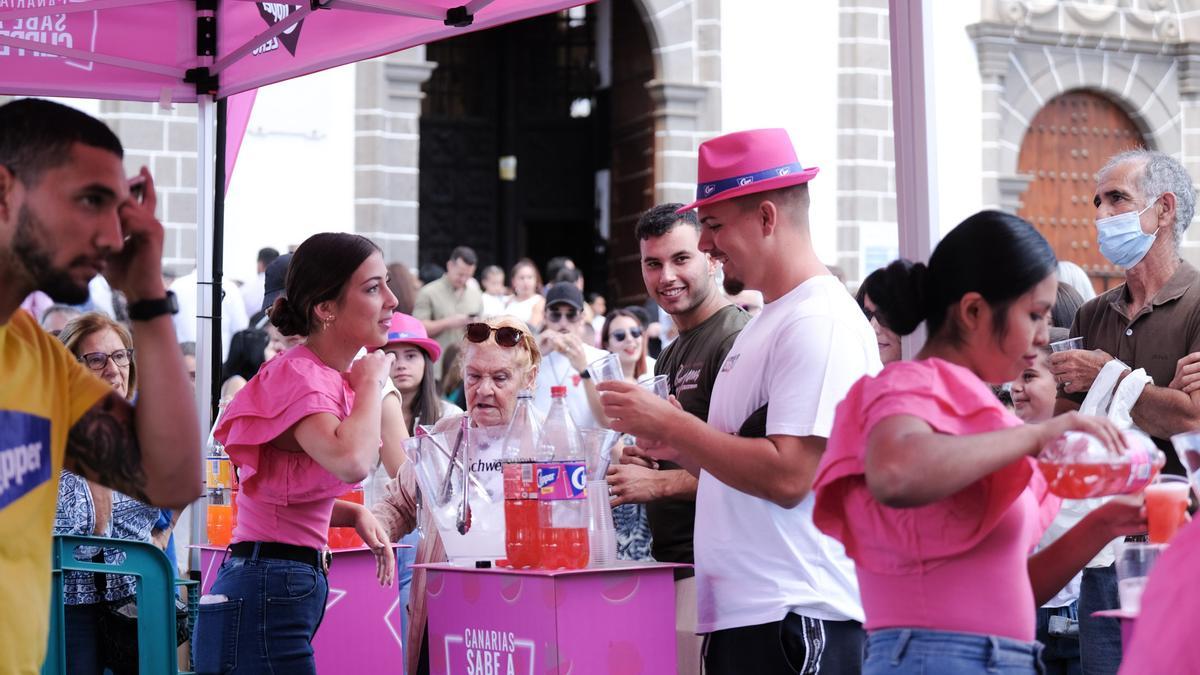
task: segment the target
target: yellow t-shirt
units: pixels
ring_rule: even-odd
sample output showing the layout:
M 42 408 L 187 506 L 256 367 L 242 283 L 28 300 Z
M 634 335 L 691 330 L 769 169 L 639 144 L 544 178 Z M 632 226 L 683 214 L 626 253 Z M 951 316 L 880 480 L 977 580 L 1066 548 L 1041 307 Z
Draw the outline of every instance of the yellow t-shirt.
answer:
M 102 396 L 112 391 L 110 386 L 86 370 L 56 339 L 43 331 L 28 313 L 18 310 L 8 323 L 0 326 L 0 609 L 0 674 L 40 673 L 47 643 L 51 571 L 51 537 L 57 497 L 57 481 L 63 461 L 68 429 Z

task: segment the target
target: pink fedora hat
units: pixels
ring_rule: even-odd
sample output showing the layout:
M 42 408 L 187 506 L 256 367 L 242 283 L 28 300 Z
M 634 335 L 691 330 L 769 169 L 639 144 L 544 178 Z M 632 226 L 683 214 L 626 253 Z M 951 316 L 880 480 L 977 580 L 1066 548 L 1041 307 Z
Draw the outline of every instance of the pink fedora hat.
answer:
M 406 314 L 395 312 L 392 317 L 389 327 L 387 338 L 387 345 L 398 344 L 410 344 L 421 349 L 427 353 L 433 361 L 437 361 L 440 357 L 442 350 L 439 344 L 434 340 L 429 338 L 426 329 L 420 320 Z
M 679 209 L 679 213 L 712 203 L 748 194 L 781 188 L 808 182 L 819 172 L 817 167 L 803 167 L 799 162 L 787 132 L 780 128 L 743 131 L 727 134 L 702 143 L 699 148 L 699 156 L 696 201 Z

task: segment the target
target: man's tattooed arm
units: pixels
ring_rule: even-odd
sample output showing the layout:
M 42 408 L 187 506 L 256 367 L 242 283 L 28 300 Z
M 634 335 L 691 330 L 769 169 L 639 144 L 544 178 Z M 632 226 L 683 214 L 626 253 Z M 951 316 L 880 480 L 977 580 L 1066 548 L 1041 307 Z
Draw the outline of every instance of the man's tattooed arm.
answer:
M 145 493 L 147 480 L 142 464 L 142 454 L 136 432 L 134 407 L 114 392 L 105 396 L 77 421 L 69 432 L 65 460 L 65 468 L 146 503 L 151 503 Z

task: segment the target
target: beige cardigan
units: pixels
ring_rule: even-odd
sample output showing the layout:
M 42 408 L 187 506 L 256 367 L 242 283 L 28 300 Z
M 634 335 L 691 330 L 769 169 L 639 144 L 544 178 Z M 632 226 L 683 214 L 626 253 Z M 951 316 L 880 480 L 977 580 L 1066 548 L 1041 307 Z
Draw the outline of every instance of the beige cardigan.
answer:
M 372 513 L 388 533 L 390 541 L 394 541 L 414 530 L 416 525 L 418 489 L 415 470 L 411 462 L 406 462 L 400 469 L 396 477 L 387 483 L 382 497 L 372 508 Z M 421 642 L 426 626 L 428 613 L 426 605 L 425 588 L 427 573 L 423 568 L 415 568 L 412 574 L 409 603 L 408 651 L 404 655 L 406 673 L 416 673 Z M 424 535 L 417 547 L 415 564 L 446 562 L 447 556 L 431 511 L 425 508 L 422 512 L 421 528 Z M 435 425 L 435 431 L 439 432 L 457 427 L 461 422 L 462 414 L 445 417 Z

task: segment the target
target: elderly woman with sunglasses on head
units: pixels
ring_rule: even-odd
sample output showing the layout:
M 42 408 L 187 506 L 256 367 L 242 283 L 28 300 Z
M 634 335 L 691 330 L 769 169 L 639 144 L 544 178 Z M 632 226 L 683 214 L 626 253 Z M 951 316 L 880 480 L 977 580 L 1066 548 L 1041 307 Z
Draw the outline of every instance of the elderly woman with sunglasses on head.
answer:
M 478 474 L 482 482 L 502 494 L 502 479 L 499 467 L 502 441 L 516 405 L 519 391 L 534 386 L 542 355 L 524 323 L 514 317 L 503 316 L 467 325 L 463 343 L 463 375 L 467 410 L 464 414 L 472 430 L 470 440 L 476 446 Z M 397 477 L 388 484 L 384 498 L 372 508 L 377 521 L 386 529 L 390 539 L 395 540 L 416 528 L 418 493 L 414 466 L 406 462 Z M 406 673 L 428 673 L 428 663 L 424 570 L 415 569 L 412 582 L 408 642 L 411 647 L 406 653 Z M 421 527 L 424 536 L 415 555 L 418 563 L 443 562 L 447 558 L 431 513 L 423 509 Z M 459 428 L 465 418 L 461 414 L 444 417 L 434 428 L 434 432 L 451 431 Z
M 59 496 L 53 533 L 63 535 L 103 536 L 149 543 L 159 514 L 158 509 L 64 469 L 60 473 Z M 67 653 L 67 673 L 101 673 L 107 666 L 119 675 L 122 669 L 106 655 L 106 645 L 100 633 L 100 618 L 108 605 L 132 599 L 136 591 L 136 578 L 125 575 L 103 575 L 104 589 L 97 587 L 97 575 L 92 572 L 64 572 L 66 636 L 72 647 Z M 97 376 L 109 383 L 120 396 L 131 402 L 136 392 L 136 372 L 132 336 L 125 327 L 100 313 L 92 312 L 75 317 L 64 326 L 58 337 L 77 359 Z M 136 655 L 136 645 L 109 644 L 109 653 L 116 649 Z M 107 562 L 116 562 L 116 549 L 106 549 L 103 556 Z M 84 553 L 99 556 L 99 549 Z

